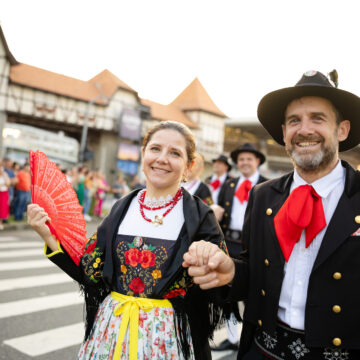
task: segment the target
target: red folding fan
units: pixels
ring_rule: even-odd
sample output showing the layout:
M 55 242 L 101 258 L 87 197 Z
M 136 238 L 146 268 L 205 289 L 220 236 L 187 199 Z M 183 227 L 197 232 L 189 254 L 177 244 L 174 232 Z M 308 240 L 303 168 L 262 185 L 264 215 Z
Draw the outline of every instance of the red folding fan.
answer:
M 75 192 L 65 176 L 57 167 L 55 163 L 49 160 L 45 154 L 39 151 L 34 152 L 30 150 L 29 156 L 31 171 L 31 188 L 32 202 L 37 204 L 46 211 L 52 222 L 47 224 L 52 234 L 56 237 L 75 263 L 78 265 L 84 252 L 84 247 L 87 240 L 86 235 L 86 224 L 82 212 L 82 207 L 79 203 Z

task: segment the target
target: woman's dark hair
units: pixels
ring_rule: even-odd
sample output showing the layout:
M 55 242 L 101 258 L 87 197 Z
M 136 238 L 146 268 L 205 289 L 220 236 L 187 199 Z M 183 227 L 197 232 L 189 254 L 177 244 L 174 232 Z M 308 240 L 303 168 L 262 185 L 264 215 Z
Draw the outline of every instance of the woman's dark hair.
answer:
M 144 149 L 145 149 L 152 137 L 155 133 L 161 130 L 174 130 L 180 133 L 184 137 L 186 144 L 186 150 L 188 159 L 188 163 L 190 163 L 194 160 L 196 147 L 194 137 L 190 129 L 186 126 L 181 123 L 173 121 L 162 121 L 154 126 L 148 131 L 143 140 L 142 144 Z

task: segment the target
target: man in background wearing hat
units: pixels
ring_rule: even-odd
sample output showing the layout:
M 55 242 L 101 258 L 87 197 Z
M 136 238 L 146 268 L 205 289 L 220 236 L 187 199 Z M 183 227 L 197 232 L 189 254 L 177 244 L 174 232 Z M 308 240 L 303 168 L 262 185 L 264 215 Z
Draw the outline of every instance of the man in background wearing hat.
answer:
M 353 94 L 337 88 L 321 73 L 313 71 L 305 74 L 295 86 L 271 92 L 262 99 L 258 108 L 259 120 L 274 139 L 285 147 L 294 164 L 294 172 L 256 186 L 251 193 L 245 217 L 243 240 L 247 248 L 238 260 L 233 260 L 214 246 L 206 246 L 203 242 L 193 243 L 185 257 L 184 267 L 191 265 L 188 272 L 200 286 L 205 289 L 231 283 L 227 290 L 228 300 L 246 300 L 243 328 L 238 359 L 351 360 L 360 359 L 360 289 L 360 174 L 344 161 L 340 161 L 338 152 L 349 150 L 360 143 L 360 98 Z
M 231 158 L 234 164 L 236 164 L 241 174 L 241 177 L 232 178 L 226 181 L 221 190 L 218 197 L 218 205 L 213 205 L 212 207 L 223 231 L 229 253 L 232 258 L 238 258 L 243 248 L 241 241 L 241 234 L 243 226 L 245 212 L 248 201 L 250 191 L 253 186 L 267 180 L 265 177 L 261 176 L 258 169 L 260 165 L 265 162 L 265 156 L 250 143 L 246 143 L 231 152 Z M 227 338 L 216 347 L 211 349 L 217 351 L 230 350 L 237 350 L 238 347 L 239 335 L 234 318 L 227 322 Z M 237 311 L 237 302 L 233 303 L 235 314 Z
M 224 155 L 220 155 L 219 157 L 213 160 L 213 168 L 214 174 L 206 179 L 205 181 L 210 187 L 212 195 L 213 203 L 217 204 L 219 194 L 223 185 L 230 177 L 228 173 L 231 171 L 232 167 L 228 161 L 228 158 Z

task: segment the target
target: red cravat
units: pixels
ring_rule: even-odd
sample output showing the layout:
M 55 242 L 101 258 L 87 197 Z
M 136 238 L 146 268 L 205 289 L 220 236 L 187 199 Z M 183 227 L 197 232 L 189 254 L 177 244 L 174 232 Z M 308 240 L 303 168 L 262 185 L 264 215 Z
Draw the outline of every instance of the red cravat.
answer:
M 214 181 L 210 183 L 211 188 L 212 186 L 213 191 L 217 190 L 221 184 L 220 180 L 218 179 L 214 180 Z
M 300 239 L 302 231 L 305 229 L 306 241 L 306 248 L 308 247 L 319 232 L 326 226 L 326 222 L 321 198 L 316 192 L 312 186 L 308 185 L 303 185 L 294 189 L 274 218 L 275 229 L 279 243 L 286 261 L 288 261 L 295 245 Z
M 242 204 L 244 201 L 248 201 L 249 197 L 249 192 L 251 189 L 252 185 L 251 181 L 247 180 L 243 181 L 235 193 L 235 195 Z

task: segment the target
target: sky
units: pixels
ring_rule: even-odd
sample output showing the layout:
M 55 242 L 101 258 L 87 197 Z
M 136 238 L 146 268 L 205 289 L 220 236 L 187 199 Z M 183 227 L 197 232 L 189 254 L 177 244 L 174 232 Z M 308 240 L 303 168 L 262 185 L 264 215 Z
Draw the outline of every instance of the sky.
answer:
M 255 117 L 258 103 L 264 94 L 277 89 L 294 85 L 306 70 L 317 70 L 326 74 L 335 68 L 339 74 L 339 87 L 360 95 L 360 48 L 359 44 L 360 24 L 357 0 L 305 0 L 299 1 L 283 0 L 189 0 L 104 0 L 100 1 L 88 0 L 0 0 L 0 22 L 10 50 L 16 59 L 20 62 L 87 81 L 106 68 L 138 92 L 140 97 L 164 104 L 170 103 L 197 76 L 217 106 L 230 118 Z

